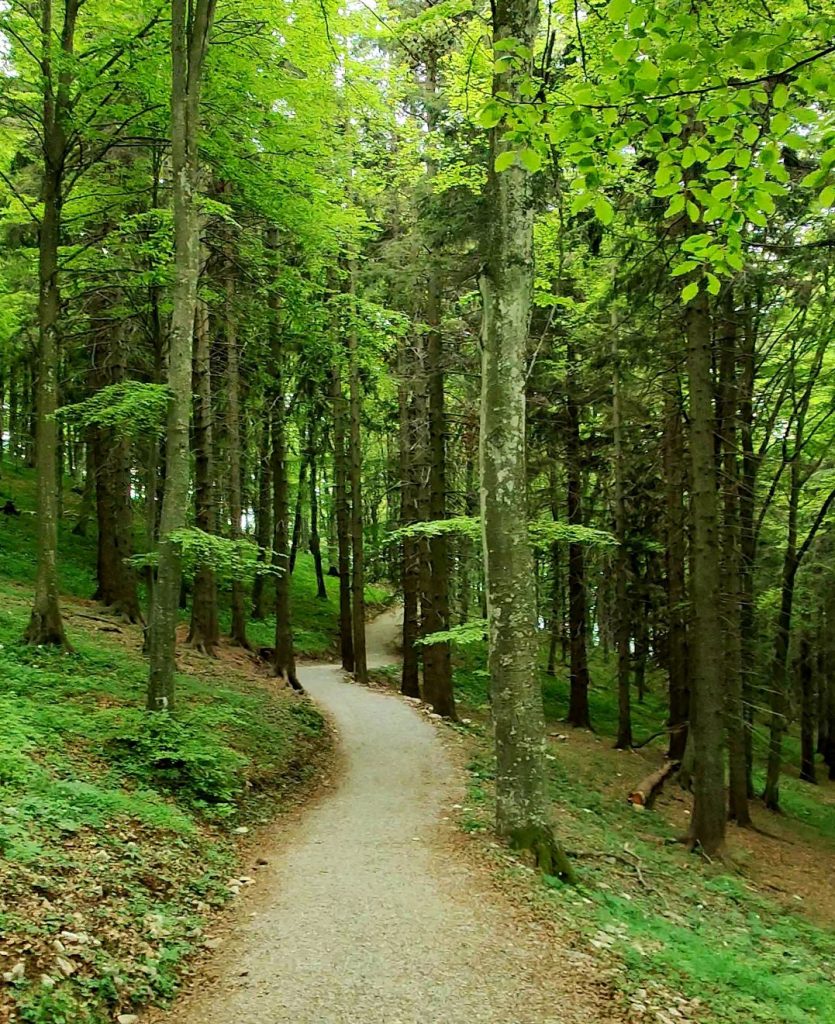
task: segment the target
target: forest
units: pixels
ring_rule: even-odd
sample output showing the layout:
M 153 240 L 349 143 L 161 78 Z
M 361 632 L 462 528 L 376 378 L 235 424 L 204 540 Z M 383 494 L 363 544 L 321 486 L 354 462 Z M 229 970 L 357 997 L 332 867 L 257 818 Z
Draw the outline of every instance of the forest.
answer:
M 357 0 L 0 0 L 0 1021 L 63 1024 L 156 1020 L 531 1024 L 564 1021 L 835 1022 L 835 289 L 835 3 L 827 0 Z M 228 943 L 247 968 L 204 1006 L 205 958 Z M 393 965 L 390 943 L 412 950 L 414 963 Z

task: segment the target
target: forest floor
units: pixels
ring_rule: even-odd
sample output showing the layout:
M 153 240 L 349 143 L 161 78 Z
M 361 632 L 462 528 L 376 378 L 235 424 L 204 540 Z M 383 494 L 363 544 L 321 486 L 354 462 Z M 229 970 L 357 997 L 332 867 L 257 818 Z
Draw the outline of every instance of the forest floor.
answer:
M 455 825 L 465 792 L 457 732 L 440 729 L 406 702 L 347 682 L 334 665 L 309 665 L 301 669 L 301 681 L 330 718 L 339 738 L 339 762 L 330 787 L 313 808 L 301 813 L 295 828 L 265 836 L 260 857 L 269 862 L 238 906 L 222 944 L 186 996 L 167 1013 L 151 1012 L 150 1021 L 182 1024 L 516 1024 L 576 1024 L 619 1020 L 610 989 L 591 956 L 573 948 L 546 917 L 532 912 L 529 901 L 514 898 Z M 398 627 L 396 613 L 386 613 L 368 626 L 368 653 L 371 666 L 389 664 Z

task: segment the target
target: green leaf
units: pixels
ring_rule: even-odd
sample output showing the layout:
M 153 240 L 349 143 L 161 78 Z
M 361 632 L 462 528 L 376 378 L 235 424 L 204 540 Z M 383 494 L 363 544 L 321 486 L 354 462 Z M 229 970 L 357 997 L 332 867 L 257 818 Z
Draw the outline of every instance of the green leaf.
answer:
M 542 157 L 537 151 L 529 147 L 526 147 L 518 152 L 519 159 L 523 167 L 531 173 L 537 172 L 542 167 Z
M 611 204 L 604 196 L 600 195 L 595 198 L 593 206 L 594 212 L 598 220 L 605 226 L 611 224 L 614 218 L 614 209 Z
M 686 304 L 690 302 L 694 298 L 695 298 L 699 291 L 699 283 L 694 281 L 689 283 L 682 289 L 681 296 L 682 301 Z
M 672 273 L 672 277 L 678 277 L 691 272 L 698 267 L 699 264 L 695 261 L 691 260 L 686 260 L 675 267 Z
M 607 10 L 608 17 L 614 21 L 622 21 L 628 14 L 632 7 L 632 0 L 610 0 Z
M 772 104 L 775 109 L 779 109 L 785 106 L 789 97 L 789 92 L 787 87 L 784 83 L 779 83 L 774 90 L 772 97 Z
M 833 206 L 835 203 L 835 186 L 831 185 L 823 189 L 819 197 L 819 202 L 821 206 L 827 208 Z
M 707 285 L 707 290 L 710 294 L 715 296 L 719 294 L 721 287 L 720 281 L 718 277 L 711 272 L 706 273 Z
M 483 106 L 477 115 L 477 121 L 480 126 L 487 129 L 493 128 L 500 123 L 504 115 L 504 109 L 502 105 L 493 100 L 491 100 Z
M 734 191 L 734 182 L 730 179 L 725 179 L 714 186 L 711 190 L 711 196 L 717 200 L 723 200 L 729 198 Z
M 512 150 L 505 150 L 497 155 L 494 165 L 495 170 L 498 174 L 505 170 L 506 170 L 514 164 L 516 159 L 516 151 Z
M 789 114 L 782 110 L 773 117 L 770 126 L 772 134 L 779 137 L 785 134 L 791 126 L 791 118 Z

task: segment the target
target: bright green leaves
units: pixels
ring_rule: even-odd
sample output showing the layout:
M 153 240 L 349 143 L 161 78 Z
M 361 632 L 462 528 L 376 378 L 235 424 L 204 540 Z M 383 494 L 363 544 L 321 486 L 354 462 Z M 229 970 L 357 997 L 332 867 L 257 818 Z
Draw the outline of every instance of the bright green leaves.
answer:
M 614 209 L 612 205 L 603 194 L 599 194 L 594 200 L 593 204 L 593 208 L 596 218 L 605 226 L 611 224 L 614 218 Z
M 696 297 L 699 291 L 699 285 L 697 281 L 691 281 L 682 288 L 681 297 L 682 301 L 686 304 Z
M 623 21 L 631 11 L 633 6 L 632 0 L 610 0 L 607 9 L 607 17 L 613 21 Z
M 541 169 L 543 161 L 540 153 L 529 147 L 524 147 L 520 149 L 509 149 L 501 152 L 495 157 L 494 168 L 498 174 L 518 164 L 531 174 Z
M 479 110 L 476 116 L 476 120 L 479 125 L 486 129 L 491 129 L 500 124 L 505 115 L 505 109 L 503 105 L 496 100 L 490 100 Z

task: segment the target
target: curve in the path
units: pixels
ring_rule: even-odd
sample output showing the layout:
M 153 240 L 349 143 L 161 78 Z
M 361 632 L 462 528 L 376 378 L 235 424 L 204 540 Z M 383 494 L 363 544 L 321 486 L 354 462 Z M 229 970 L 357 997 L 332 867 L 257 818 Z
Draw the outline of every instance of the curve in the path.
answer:
M 276 855 L 259 882 L 259 896 L 249 920 L 242 922 L 217 958 L 215 983 L 174 1009 L 176 1024 L 558 1024 L 600 1020 L 590 1002 L 572 989 L 572 964 L 557 962 L 545 934 L 492 891 L 488 882 L 452 853 L 454 846 L 441 819 L 458 794 L 456 775 L 433 725 L 403 701 L 346 682 L 333 666 L 309 666 L 301 669 L 305 689 L 328 711 L 337 730 L 344 760 L 338 786 L 303 817 L 299 831 Z M 388 661 L 390 630 L 379 624 L 369 637 L 369 661 Z

